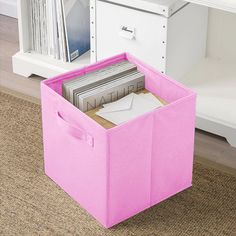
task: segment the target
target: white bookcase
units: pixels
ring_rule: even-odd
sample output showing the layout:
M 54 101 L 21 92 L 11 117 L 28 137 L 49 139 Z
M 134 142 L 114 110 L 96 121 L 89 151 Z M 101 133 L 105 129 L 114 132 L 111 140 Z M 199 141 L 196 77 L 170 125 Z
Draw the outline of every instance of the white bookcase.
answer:
M 31 47 L 29 14 L 29 10 L 28 8 L 29 4 L 29 0 L 17 0 L 18 25 L 19 29 L 19 37 L 20 51 L 15 54 L 12 58 L 13 70 L 14 73 L 27 77 L 33 74 L 48 78 L 64 72 L 82 67 L 87 65 L 95 60 L 94 53 L 95 55 L 95 45 L 94 40 L 95 42 L 94 34 L 91 34 L 91 50 L 75 60 L 71 63 L 63 62 L 59 60 L 54 59 L 49 56 L 47 56 L 31 52 Z M 91 27 L 91 32 L 95 32 L 94 29 L 95 5 L 95 0 L 91 0 L 90 3 Z
M 189 0 L 188 1 L 203 5 L 210 7 L 208 22 L 208 31 L 206 57 L 202 59 L 186 72 L 186 74 L 179 80 L 194 90 L 198 93 L 196 126 L 200 129 L 225 137 L 232 146 L 236 147 L 236 48 L 235 44 L 236 40 L 236 33 L 235 29 L 236 21 L 236 5 L 235 0 Z M 90 0 L 91 18 L 91 50 L 71 63 L 65 63 L 51 58 L 47 56 L 31 53 L 30 37 L 28 17 L 28 0 L 18 0 L 18 13 L 19 29 L 20 51 L 13 56 L 13 71 L 18 74 L 28 77 L 32 74 L 39 75 L 46 78 L 87 65 L 97 60 L 97 49 L 99 41 L 96 38 L 97 33 L 96 22 L 96 4 L 98 0 Z M 147 9 L 158 10 L 147 4 L 156 4 L 156 0 L 136 0 L 132 2 L 141 8 L 146 6 Z M 109 0 L 109 2 L 126 5 L 132 1 L 120 0 Z M 132 10 L 132 5 L 128 7 Z M 173 0 L 169 0 L 165 2 L 170 2 Z

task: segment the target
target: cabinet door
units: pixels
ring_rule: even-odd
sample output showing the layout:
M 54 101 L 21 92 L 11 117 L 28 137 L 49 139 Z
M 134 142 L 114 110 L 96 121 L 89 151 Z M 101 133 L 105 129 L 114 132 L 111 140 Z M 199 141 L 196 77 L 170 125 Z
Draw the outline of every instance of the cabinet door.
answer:
M 130 8 L 101 1 L 97 1 L 96 25 L 97 55 L 98 60 L 124 52 L 128 52 L 139 58 L 159 70 L 165 73 L 166 55 L 167 22 L 168 18 L 159 15 Z

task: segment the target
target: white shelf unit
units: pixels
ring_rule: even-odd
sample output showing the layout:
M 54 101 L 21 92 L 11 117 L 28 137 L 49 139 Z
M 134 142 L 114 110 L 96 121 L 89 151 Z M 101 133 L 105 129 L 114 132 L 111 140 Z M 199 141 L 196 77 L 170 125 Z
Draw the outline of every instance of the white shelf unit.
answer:
M 222 10 L 210 9 L 209 15 L 207 49 L 206 58 L 201 61 L 188 71 L 181 81 L 193 89 L 198 93 L 197 110 L 197 128 L 226 137 L 228 141 L 232 146 L 236 147 L 236 68 L 236 33 L 235 29 L 236 19 L 236 4 L 235 0 L 188 0 L 188 1 Z M 87 65 L 91 62 L 95 62 L 97 57 L 96 52 L 96 0 L 90 0 L 91 18 L 91 51 L 76 60 L 72 63 L 65 63 L 46 56 L 30 53 L 30 47 L 28 13 L 28 0 L 18 0 L 18 11 L 19 31 L 20 51 L 13 56 L 13 71 L 18 74 L 28 77 L 32 74 L 39 75 L 46 78 Z M 147 1 L 151 3 L 155 1 L 151 0 L 134 0 L 142 5 Z M 116 1 L 122 1 L 126 3 L 124 0 L 113 0 Z
M 230 144 L 234 147 L 236 147 L 236 48 L 235 44 L 236 40 L 236 31 L 234 30 L 236 23 L 236 14 L 214 9 L 210 9 L 209 13 L 208 32 L 208 37 L 206 57 L 197 64 L 189 71 L 185 75 L 180 81 L 198 93 L 197 104 L 197 113 L 196 126 L 200 129 L 225 137 Z M 223 7 L 218 5 L 218 8 L 225 9 L 229 9 L 228 5 Z M 216 5 L 225 1 L 214 1 Z
M 91 50 L 78 58 L 71 63 L 58 60 L 51 57 L 31 52 L 30 26 L 30 21 L 28 5 L 29 7 L 29 0 L 17 0 L 17 7 L 18 21 L 19 35 L 20 51 L 15 54 L 12 58 L 13 72 L 20 75 L 27 77 L 33 74 L 41 76 L 45 78 L 48 78 L 56 75 L 62 73 L 82 67 L 86 66 L 92 61 L 94 61 L 93 57 L 90 55 L 90 51 L 94 53 L 94 48 L 92 48 L 95 44 L 91 42 L 91 46 Z M 95 8 L 93 5 L 96 1 L 92 0 L 90 2 L 91 5 L 90 8 L 91 19 L 93 19 L 95 12 Z M 94 36 L 91 40 L 94 41 Z

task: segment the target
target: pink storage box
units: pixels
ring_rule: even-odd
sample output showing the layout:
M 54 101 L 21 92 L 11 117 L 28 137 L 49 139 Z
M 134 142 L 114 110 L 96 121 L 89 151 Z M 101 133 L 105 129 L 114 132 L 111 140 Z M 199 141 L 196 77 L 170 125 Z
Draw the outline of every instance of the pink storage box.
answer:
M 154 205 L 191 186 L 192 176 L 194 138 L 196 94 L 190 90 L 144 64 L 132 56 L 125 53 L 77 70 L 42 81 L 41 86 L 43 133 L 45 173 L 104 226 L 108 228 Z M 122 60 L 128 60 L 137 65 L 139 71 L 145 74 L 146 89 L 166 100 L 170 104 L 110 129 L 105 129 L 62 97 L 62 81 L 70 79 L 104 67 Z

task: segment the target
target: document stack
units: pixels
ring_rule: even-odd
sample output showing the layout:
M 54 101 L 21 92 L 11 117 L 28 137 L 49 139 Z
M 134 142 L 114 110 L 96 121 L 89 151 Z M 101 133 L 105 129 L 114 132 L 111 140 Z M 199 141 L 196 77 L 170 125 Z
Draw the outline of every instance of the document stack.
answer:
M 96 109 L 95 111 L 97 115 L 117 125 L 126 121 L 163 105 L 155 96 L 150 93 L 140 93 L 145 87 L 145 78 L 144 74 L 138 71 L 136 66 L 128 61 L 125 60 L 95 71 L 91 72 L 68 81 L 68 80 L 62 83 L 62 93 L 64 98 L 65 98 L 82 111 L 85 112 Z M 98 107 L 102 109 L 97 110 Z M 134 92 L 140 92 L 137 94 Z
M 130 93 L 138 91 L 144 88 L 144 75 L 138 71 L 136 65 L 133 64 L 127 61 L 121 61 L 121 62 L 111 65 L 107 67 L 79 77 L 69 81 L 65 81 L 62 86 L 63 96 L 69 101 L 82 111 L 86 112 L 101 106 L 107 103 L 113 102 L 125 96 Z
M 89 2 L 88 0 L 30 0 L 29 8 L 31 19 L 30 23 L 31 41 L 31 51 L 41 54 L 48 55 L 52 57 L 66 62 L 70 62 L 86 52 L 90 49 Z

